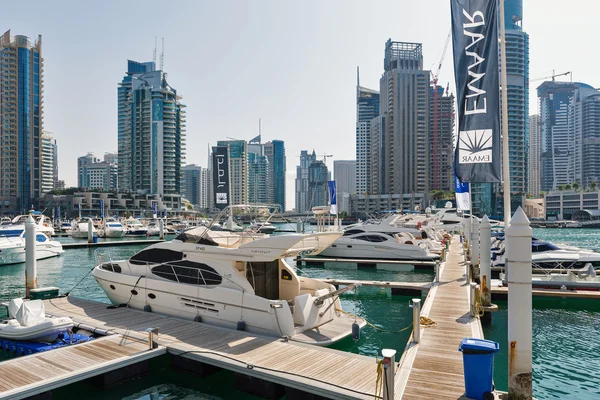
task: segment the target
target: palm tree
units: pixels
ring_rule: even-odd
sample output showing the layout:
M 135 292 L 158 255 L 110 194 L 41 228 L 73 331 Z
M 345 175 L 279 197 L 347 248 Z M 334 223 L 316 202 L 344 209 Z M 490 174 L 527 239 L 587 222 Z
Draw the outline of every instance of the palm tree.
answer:
M 571 190 L 571 188 L 572 188 L 570 184 L 568 184 L 563 188 L 566 190 Z
M 576 182 L 574 182 L 572 186 L 575 191 L 578 191 L 580 187 L 578 183 Z
M 562 185 L 558 185 L 557 188 L 559 191 L 563 191 L 564 190 L 564 186 Z

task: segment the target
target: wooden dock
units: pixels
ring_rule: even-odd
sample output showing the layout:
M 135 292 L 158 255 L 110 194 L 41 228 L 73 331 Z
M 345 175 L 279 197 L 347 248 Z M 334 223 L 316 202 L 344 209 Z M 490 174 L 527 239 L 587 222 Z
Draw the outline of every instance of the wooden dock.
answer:
M 124 337 L 120 335 L 113 335 L 80 344 L 12 359 L 0 363 L 0 398 L 19 399 L 32 396 L 114 370 L 132 365 L 166 353 L 166 348 L 162 347 L 150 349 L 149 343 Z
M 84 248 L 93 248 L 102 247 L 117 246 L 140 245 L 149 245 L 162 242 L 165 240 L 156 239 L 140 240 L 123 240 L 119 241 L 117 240 L 111 241 L 110 239 L 108 240 L 95 243 L 80 242 L 70 243 L 62 243 L 63 249 Z
M 408 399 L 457 399 L 464 395 L 464 381 L 462 355 L 458 350 L 461 340 L 466 337 L 484 338 L 479 318 L 470 318 L 469 286 L 462 261 L 462 250 L 457 236 L 454 236 L 446 263 L 441 267 L 440 282 L 433 284 L 423 305 L 421 315 L 434 320 L 438 325 L 428 328 L 421 328 L 421 340 L 419 344 L 414 344 L 411 337 L 403 355 L 399 370 L 396 375 L 395 393 L 397 398 Z
M 169 353 L 189 359 L 281 385 L 285 387 L 334 399 L 374 399 L 377 376 L 377 366 L 374 358 L 277 338 L 264 337 L 244 332 L 220 328 L 192 321 L 124 308 L 108 308 L 108 304 L 70 297 L 44 301 L 47 315 L 68 316 L 83 328 L 99 330 L 117 334 L 123 334 L 143 340 L 147 340 L 146 328 L 159 327 L 157 344 L 166 348 Z M 336 334 L 335 329 L 329 329 L 325 326 L 314 333 L 323 336 Z M 354 318 L 348 318 L 350 324 Z

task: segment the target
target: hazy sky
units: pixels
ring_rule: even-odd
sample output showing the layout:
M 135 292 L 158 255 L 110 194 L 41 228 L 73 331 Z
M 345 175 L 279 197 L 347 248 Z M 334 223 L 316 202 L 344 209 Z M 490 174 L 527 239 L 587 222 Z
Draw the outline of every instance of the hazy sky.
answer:
M 187 163 L 207 164 L 207 146 L 227 137 L 250 139 L 257 134 L 259 116 L 262 120 L 263 141 L 278 139 L 285 140 L 287 156 L 287 207 L 293 208 L 295 169 L 302 149 L 331 154 L 337 159 L 355 159 L 355 101 L 356 67 L 360 65 L 362 86 L 378 89 L 383 66 L 385 40 L 423 42 L 425 68 L 436 68 L 450 27 L 449 0 L 395 1 L 306 0 L 200 1 L 35 1 L 3 2 L 0 14 L 0 28 L 31 37 L 43 36 L 44 77 L 44 128 L 54 133 L 59 145 L 59 177 L 70 186 L 76 186 L 76 158 L 91 151 L 101 158 L 104 152 L 117 150 L 117 85 L 124 76 L 127 59 L 151 62 L 155 37 L 165 37 L 164 69 L 172 86 L 177 89 L 187 107 Z M 530 34 L 530 80 L 558 72 L 573 71 L 573 78 L 599 87 L 597 55 L 594 46 L 599 6 L 595 0 L 524 0 L 523 28 Z M 439 79 L 442 85 L 453 84 L 452 50 L 450 45 Z M 530 114 L 537 110 L 535 89 L 542 81 L 531 82 Z

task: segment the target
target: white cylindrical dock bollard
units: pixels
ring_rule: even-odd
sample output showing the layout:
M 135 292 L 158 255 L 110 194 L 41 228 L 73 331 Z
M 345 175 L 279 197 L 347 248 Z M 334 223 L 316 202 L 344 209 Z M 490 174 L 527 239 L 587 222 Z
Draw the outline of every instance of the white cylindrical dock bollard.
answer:
M 477 217 L 474 217 L 472 222 L 471 231 L 471 247 L 472 251 L 471 256 L 471 261 L 473 266 L 479 266 L 480 248 L 480 244 L 479 242 L 480 238 L 479 225 L 479 221 Z
M 413 309 L 413 342 L 416 344 L 420 343 L 420 321 L 421 303 L 421 299 L 413 298 L 410 305 Z
M 36 289 L 37 285 L 37 273 L 36 250 L 36 242 L 37 226 L 31 214 L 27 219 L 25 224 L 26 246 L 26 271 L 25 269 L 26 277 L 26 298 L 30 298 L 30 289 Z
M 383 400 L 394 400 L 395 392 L 394 394 L 395 380 L 395 360 L 396 350 L 390 349 L 383 349 L 382 351 L 384 371 L 383 378 Z
M 162 219 L 159 219 L 159 238 L 160 240 L 164 240 L 164 219 L 160 218 Z
M 94 228 L 92 218 L 88 219 L 88 243 L 92 243 L 93 241 L 93 232 Z
M 480 226 L 480 274 L 482 297 L 482 303 L 485 307 L 491 305 L 491 225 L 486 214 L 483 216 Z
M 532 232 L 527 217 L 520 206 L 510 220 L 510 226 L 505 228 L 506 236 L 505 267 L 509 271 L 508 288 L 508 309 L 509 397 L 517 399 L 532 399 L 532 393 L 532 249 L 531 244 Z

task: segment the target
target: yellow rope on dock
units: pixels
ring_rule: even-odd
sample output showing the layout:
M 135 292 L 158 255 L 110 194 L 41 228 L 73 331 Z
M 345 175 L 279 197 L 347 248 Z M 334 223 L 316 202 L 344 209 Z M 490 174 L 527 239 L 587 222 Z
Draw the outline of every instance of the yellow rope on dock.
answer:
M 364 318 L 358 316 L 352 313 L 343 310 L 338 308 L 335 309 L 335 310 L 342 313 L 358 318 L 362 319 L 372 328 L 378 331 L 388 333 L 399 333 L 404 331 L 412 327 L 412 323 L 408 326 L 402 329 L 393 331 L 380 328 L 376 326 Z M 437 325 L 437 323 L 429 318 L 421 316 L 420 321 L 421 326 L 428 327 Z
M 383 386 L 383 359 L 379 360 L 378 358 L 377 361 L 377 373 L 376 384 L 375 388 L 374 399 L 380 399 L 382 398 Z

